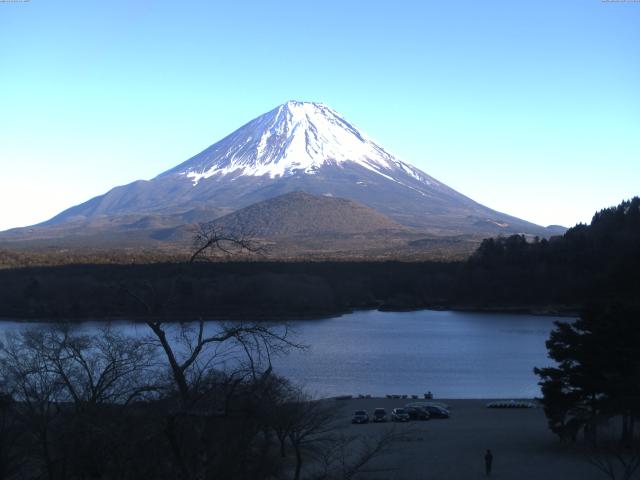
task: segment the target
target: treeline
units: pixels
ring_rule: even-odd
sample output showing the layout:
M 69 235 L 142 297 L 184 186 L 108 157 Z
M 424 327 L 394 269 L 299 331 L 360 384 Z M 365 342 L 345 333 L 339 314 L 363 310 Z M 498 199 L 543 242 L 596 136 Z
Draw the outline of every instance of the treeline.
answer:
M 440 300 L 447 299 L 457 277 L 458 264 L 380 262 L 307 262 L 303 263 L 257 262 L 203 262 L 194 264 L 92 265 L 73 265 L 57 267 L 41 267 L 0 271 L 0 316 L 8 318 L 78 319 L 87 318 L 162 316 L 179 320 L 199 317 L 262 318 L 305 317 L 340 313 L 356 308 L 371 308 L 385 306 L 392 308 L 418 308 L 427 305 L 440 305 Z M 143 296 L 148 306 L 138 301 Z
M 640 199 L 636 198 L 597 213 L 590 225 L 577 225 L 560 237 L 531 241 L 520 235 L 485 240 L 467 262 L 275 262 L 263 261 L 130 264 L 91 264 L 7 269 L 0 271 L 0 318 L 90 318 L 163 316 L 176 319 L 206 317 L 294 318 L 333 314 L 360 308 L 406 309 L 419 308 L 450 308 L 540 311 L 548 312 L 575 311 L 589 301 L 634 298 L 640 286 Z M 144 307 L 135 297 L 142 294 L 150 304 Z
M 0 269 L 7 269 L 27 267 L 50 266 L 93 264 L 99 265 L 112 264 L 157 263 L 178 263 L 188 261 L 190 256 L 188 252 L 172 251 L 163 251 L 151 249 L 124 250 L 92 249 L 61 249 L 49 251 L 45 250 L 36 250 L 9 248 L 0 245 Z

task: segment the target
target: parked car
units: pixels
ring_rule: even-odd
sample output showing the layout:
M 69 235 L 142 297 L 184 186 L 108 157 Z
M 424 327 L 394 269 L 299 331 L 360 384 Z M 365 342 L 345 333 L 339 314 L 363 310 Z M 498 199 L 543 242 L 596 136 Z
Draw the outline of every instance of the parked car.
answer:
M 367 412 L 363 410 L 359 410 L 354 412 L 352 419 L 352 423 L 355 424 L 361 424 L 368 423 L 369 421 L 369 417 Z
M 430 401 L 415 401 L 417 402 L 412 402 L 405 404 L 405 408 L 411 406 L 420 406 L 418 407 L 435 406 L 441 408 L 445 410 L 450 411 L 451 409 L 449 405 L 442 402 Z
M 376 408 L 373 413 L 373 422 L 385 422 L 387 421 L 387 417 L 386 410 L 383 408 Z
M 394 408 L 391 413 L 391 419 L 396 422 L 407 422 L 410 420 L 410 416 L 408 412 L 403 408 Z
M 423 408 L 429 412 L 430 418 L 449 418 L 450 414 L 449 410 L 443 408 L 438 406 L 432 405 L 426 405 L 421 408 Z
M 410 406 L 405 406 L 405 410 L 409 415 L 411 419 L 420 420 L 428 420 L 430 417 L 430 413 L 421 406 L 416 406 L 408 405 Z

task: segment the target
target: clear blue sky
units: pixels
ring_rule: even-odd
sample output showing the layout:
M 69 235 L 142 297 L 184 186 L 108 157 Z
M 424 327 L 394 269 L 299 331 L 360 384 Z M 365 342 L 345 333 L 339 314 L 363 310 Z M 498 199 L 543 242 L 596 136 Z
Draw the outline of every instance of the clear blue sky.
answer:
M 32 0 L 25 3 L 0 3 L 0 229 L 35 223 L 122 183 L 151 178 L 207 147 L 246 122 L 290 99 L 325 102 L 392 152 L 463 193 L 488 206 L 542 224 L 588 222 L 594 211 L 640 193 L 640 3 L 616 3 L 597 0 L 474 1 L 253 1 L 235 2 L 135 0 L 81 1 Z

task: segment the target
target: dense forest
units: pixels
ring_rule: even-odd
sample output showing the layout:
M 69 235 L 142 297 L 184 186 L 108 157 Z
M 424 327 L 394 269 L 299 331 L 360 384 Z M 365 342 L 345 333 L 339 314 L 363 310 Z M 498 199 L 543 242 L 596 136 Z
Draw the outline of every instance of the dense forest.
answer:
M 377 308 L 397 310 L 419 308 L 449 308 L 527 311 L 555 313 L 576 311 L 587 302 L 602 299 L 634 299 L 640 284 L 640 198 L 636 198 L 596 213 L 590 225 L 580 224 L 570 229 L 562 236 L 532 241 L 518 235 L 485 240 L 466 262 L 285 262 L 251 261 L 170 262 L 141 264 L 94 264 L 12 268 L 0 270 L 0 318 L 142 318 L 151 315 L 177 319 L 225 317 L 288 318 L 328 315 L 360 308 Z
M 552 303 L 568 303 L 583 304 L 587 301 L 634 299 L 640 285 L 640 198 L 636 197 L 617 206 L 599 211 L 594 216 L 590 225 L 580 224 L 568 230 L 562 237 L 528 242 L 521 236 L 485 240 L 466 265 L 467 271 L 482 276 L 487 283 L 482 296 L 490 302 L 506 303 L 507 298 L 526 300 L 531 299 L 546 300 Z

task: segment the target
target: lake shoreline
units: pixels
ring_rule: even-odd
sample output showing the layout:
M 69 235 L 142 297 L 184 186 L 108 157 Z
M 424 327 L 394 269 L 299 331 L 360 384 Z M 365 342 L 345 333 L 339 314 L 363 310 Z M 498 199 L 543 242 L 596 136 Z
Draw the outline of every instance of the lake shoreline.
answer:
M 328 262 L 280 263 L 276 262 L 244 263 L 229 262 L 212 264 L 69 265 L 57 267 L 37 267 L 0 271 L 0 317 L 6 319 L 68 320 L 81 322 L 90 319 L 149 319 L 148 311 L 162 319 L 181 321 L 203 318 L 213 319 L 286 320 L 324 318 L 346 314 L 362 309 L 398 312 L 429 309 L 473 312 L 520 313 L 551 316 L 573 316 L 593 294 L 585 288 L 563 292 L 547 280 L 522 278 L 520 282 L 503 284 L 483 270 L 476 275 L 472 266 L 459 263 L 415 262 Z
M 41 316 L 29 315 L 9 317 L 0 317 L 0 322 L 41 323 L 76 323 L 80 324 L 94 321 L 107 322 L 120 322 L 129 321 L 137 323 L 144 323 L 148 320 L 160 318 L 167 323 L 175 323 L 194 322 L 202 318 L 205 322 L 226 321 L 234 322 L 243 320 L 253 322 L 282 323 L 311 320 L 320 320 L 334 318 L 358 312 L 368 312 L 372 311 L 398 313 L 408 312 L 431 311 L 439 312 L 444 311 L 467 313 L 485 313 L 527 315 L 545 317 L 554 317 L 577 318 L 580 310 L 574 306 L 537 307 L 533 306 L 495 307 L 464 306 L 458 305 L 449 307 L 440 305 L 408 307 L 394 307 L 386 305 L 381 305 L 376 307 L 366 308 L 354 308 L 330 312 L 302 313 L 295 312 L 279 315 L 277 319 L 270 315 L 248 315 L 244 314 L 232 315 L 202 315 L 197 317 L 191 316 L 186 317 L 174 316 L 167 318 L 163 315 L 154 316 L 148 315 L 132 315 L 77 317 Z

